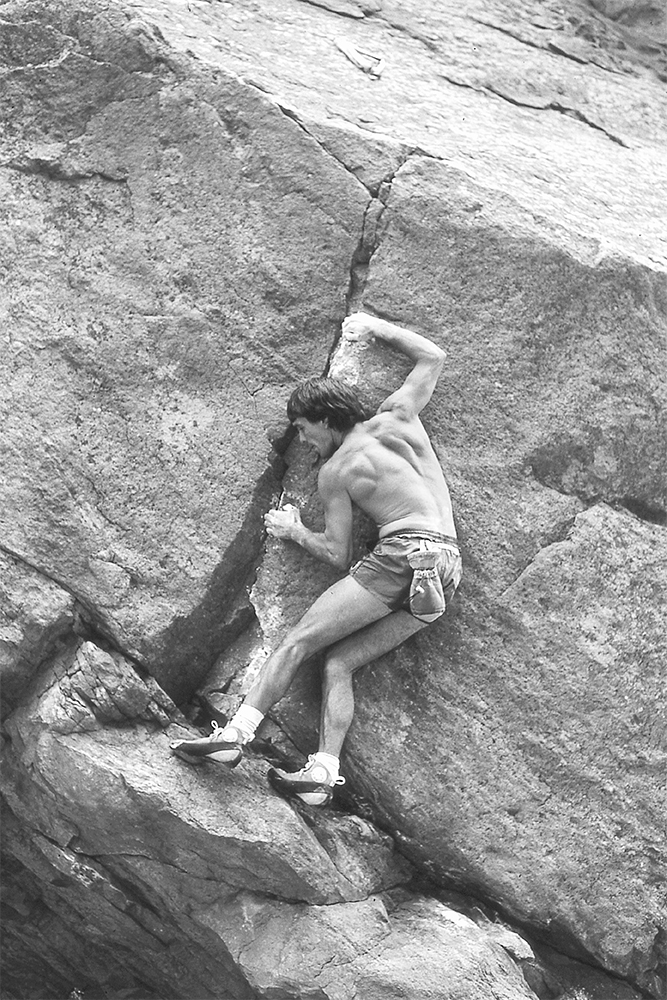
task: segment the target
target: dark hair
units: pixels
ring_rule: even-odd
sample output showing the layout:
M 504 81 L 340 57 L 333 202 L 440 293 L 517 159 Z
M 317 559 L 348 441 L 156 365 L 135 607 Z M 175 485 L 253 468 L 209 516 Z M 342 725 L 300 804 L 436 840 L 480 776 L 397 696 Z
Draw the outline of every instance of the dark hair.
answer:
M 330 428 L 339 431 L 348 431 L 356 424 L 367 419 L 369 414 L 355 391 L 345 382 L 336 378 L 319 377 L 307 380 L 298 386 L 291 395 L 287 404 L 287 416 L 292 423 L 297 417 L 303 417 L 312 422 L 327 420 Z

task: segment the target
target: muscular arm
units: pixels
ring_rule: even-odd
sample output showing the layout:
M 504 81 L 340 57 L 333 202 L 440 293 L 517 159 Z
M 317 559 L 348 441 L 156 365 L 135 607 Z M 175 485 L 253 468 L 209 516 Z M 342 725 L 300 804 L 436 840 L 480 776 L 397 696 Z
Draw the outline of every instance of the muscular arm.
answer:
M 445 352 L 430 340 L 414 332 L 383 320 L 363 313 L 355 313 L 343 322 L 343 336 L 349 340 L 367 340 L 377 338 L 404 353 L 414 362 L 414 366 L 401 387 L 387 398 L 381 405 L 378 412 L 395 411 L 397 415 L 408 419 L 417 415 L 430 399 L 444 364 Z
M 318 487 L 324 508 L 325 522 L 325 531 L 321 533 L 313 532 L 302 523 L 299 512 L 295 509 L 287 510 L 269 511 L 265 517 L 265 524 L 269 534 L 276 537 L 294 541 L 315 557 L 339 569 L 348 569 L 352 555 L 352 503 L 346 490 L 338 484 L 336 477 L 324 466 L 320 473 Z

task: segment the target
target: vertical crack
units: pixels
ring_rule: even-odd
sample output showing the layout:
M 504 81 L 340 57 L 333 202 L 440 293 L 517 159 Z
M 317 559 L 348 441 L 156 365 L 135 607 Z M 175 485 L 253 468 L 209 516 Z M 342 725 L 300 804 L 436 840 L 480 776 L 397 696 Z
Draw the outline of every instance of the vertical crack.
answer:
M 363 218 L 360 238 L 353 254 L 350 269 L 350 279 L 345 299 L 346 303 L 346 316 L 360 310 L 368 280 L 372 259 L 379 247 L 386 227 L 382 221 L 387 208 L 394 180 L 398 173 L 415 150 L 411 149 L 403 158 L 395 169 L 384 177 L 376 192 L 367 205 Z
M 345 297 L 346 316 L 361 309 L 372 258 L 379 247 L 384 228 L 381 224 L 384 213 L 387 208 L 393 182 L 398 173 L 413 154 L 419 151 L 415 146 L 407 150 L 396 167 L 386 174 L 377 186 L 364 183 L 344 160 L 337 156 L 319 139 L 312 133 L 296 110 L 273 99 L 276 105 L 285 116 L 296 123 L 298 127 L 319 145 L 321 149 L 354 177 L 356 181 L 364 186 L 371 196 L 363 215 L 360 238 L 352 257 L 348 287 Z M 340 338 L 339 333 L 332 344 L 324 371 L 324 375 L 329 371 L 332 358 Z M 249 84 L 260 89 L 257 84 Z
M 359 311 L 367 284 L 370 262 L 379 245 L 378 227 L 386 206 L 377 198 L 372 198 L 369 202 L 364 213 L 359 241 L 352 256 L 348 289 L 345 297 L 346 315 Z

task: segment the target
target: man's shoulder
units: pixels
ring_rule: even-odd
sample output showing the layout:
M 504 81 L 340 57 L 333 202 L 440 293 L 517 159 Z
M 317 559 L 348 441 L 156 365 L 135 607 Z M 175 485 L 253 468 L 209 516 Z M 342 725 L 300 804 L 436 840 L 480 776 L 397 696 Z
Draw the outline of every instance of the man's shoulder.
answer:
M 375 436 L 366 430 L 366 422 L 355 426 L 354 433 L 349 435 L 338 449 L 322 466 L 319 471 L 318 480 L 320 485 L 326 485 L 334 480 L 339 483 L 350 474 L 354 475 L 360 463 L 364 462 L 364 457 L 375 442 Z
M 380 411 L 364 423 L 364 427 L 368 435 L 373 438 L 379 438 L 386 433 L 393 435 L 408 436 L 412 431 L 423 427 L 419 415 L 414 414 L 407 417 L 400 411 L 390 409 L 385 411 Z
M 346 463 L 340 459 L 340 449 L 324 463 L 318 471 L 318 486 L 320 490 L 334 488 L 341 485 L 340 481 L 341 477 L 341 471 L 345 469 Z

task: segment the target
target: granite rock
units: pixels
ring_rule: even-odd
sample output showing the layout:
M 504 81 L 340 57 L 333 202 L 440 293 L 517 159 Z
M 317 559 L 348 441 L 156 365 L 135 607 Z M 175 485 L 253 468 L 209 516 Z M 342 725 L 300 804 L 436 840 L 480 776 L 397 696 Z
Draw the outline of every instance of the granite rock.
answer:
M 3 687 L 3 986 L 9 1000 L 104 996 L 116 1000 L 418 996 L 618 1000 L 660 994 L 665 849 L 660 809 L 664 760 L 666 434 L 665 430 L 667 127 L 663 25 L 652 4 L 554 2 L 435 4 L 386 0 L 149 0 L 8 0 L 0 5 L 2 352 L 0 530 L 0 647 Z M 424 418 L 451 485 L 466 571 L 448 617 L 357 676 L 357 711 L 343 762 L 347 781 L 335 808 L 323 814 L 282 801 L 265 782 L 267 759 L 311 753 L 317 736 L 319 661 L 308 663 L 239 769 L 191 768 L 169 755 L 170 738 L 201 731 L 201 708 L 220 719 L 234 707 L 277 640 L 337 575 L 292 546 L 264 538 L 261 515 L 280 498 L 300 504 L 308 525 L 321 525 L 314 463 L 290 438 L 284 399 L 302 377 L 329 371 L 347 378 L 375 405 L 405 376 L 405 360 L 390 351 L 338 344 L 342 317 L 360 307 L 416 328 L 444 346 L 447 368 Z M 373 530 L 360 518 L 354 531 L 361 553 Z

